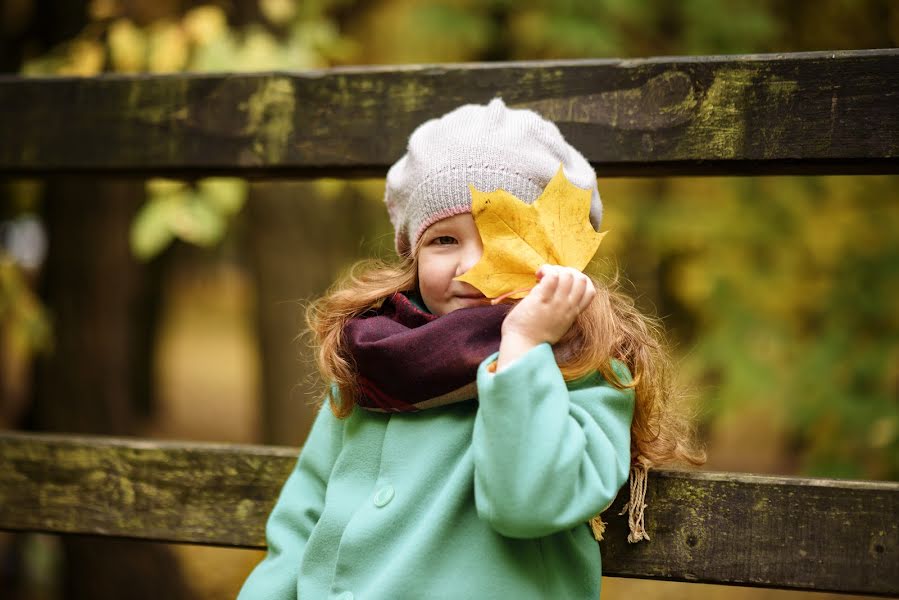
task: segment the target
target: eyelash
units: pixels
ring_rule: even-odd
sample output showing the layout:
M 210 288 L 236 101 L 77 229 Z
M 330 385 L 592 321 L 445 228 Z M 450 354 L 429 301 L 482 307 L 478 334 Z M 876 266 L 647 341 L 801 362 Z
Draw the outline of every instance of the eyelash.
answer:
M 438 245 L 450 245 L 457 242 L 454 237 L 447 235 L 441 235 L 443 236 L 438 236 L 433 239 L 431 243 Z M 440 242 L 443 240 L 451 240 L 445 244 Z

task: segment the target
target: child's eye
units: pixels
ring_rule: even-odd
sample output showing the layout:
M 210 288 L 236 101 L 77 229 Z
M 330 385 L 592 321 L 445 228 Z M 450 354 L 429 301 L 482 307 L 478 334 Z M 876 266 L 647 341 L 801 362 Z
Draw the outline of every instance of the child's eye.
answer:
M 439 236 L 433 239 L 432 243 L 436 244 L 441 245 L 455 244 L 457 242 L 455 238 L 447 235 L 442 235 L 444 236 Z

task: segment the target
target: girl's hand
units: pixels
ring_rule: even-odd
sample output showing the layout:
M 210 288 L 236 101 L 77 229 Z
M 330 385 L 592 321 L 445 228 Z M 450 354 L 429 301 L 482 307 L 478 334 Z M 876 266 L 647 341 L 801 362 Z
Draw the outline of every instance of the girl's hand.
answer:
M 502 326 L 502 339 L 497 367 L 497 371 L 531 348 L 544 342 L 554 344 L 567 332 L 577 317 L 592 301 L 596 293 L 592 280 L 588 276 L 573 268 L 553 265 L 543 265 L 536 273 L 539 283 L 507 315 Z

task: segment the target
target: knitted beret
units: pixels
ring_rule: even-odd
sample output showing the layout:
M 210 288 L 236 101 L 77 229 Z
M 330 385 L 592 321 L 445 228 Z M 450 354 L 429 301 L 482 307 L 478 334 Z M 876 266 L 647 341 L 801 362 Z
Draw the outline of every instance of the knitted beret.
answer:
M 467 104 L 459 107 L 438 118 L 429 120 L 418 126 L 410 136 L 406 153 L 388 170 L 384 200 L 395 231 L 396 251 L 402 256 L 409 256 L 427 227 L 444 218 L 471 211 L 472 200 L 468 184 L 483 192 L 503 189 L 529 204 L 535 201 L 558 170 L 560 162 L 567 178 L 576 186 L 592 190 L 590 217 L 593 227 L 598 231 L 603 213 L 594 171 L 586 159 L 564 139 L 556 125 L 528 109 L 509 109 L 500 98 L 495 98 L 486 105 Z

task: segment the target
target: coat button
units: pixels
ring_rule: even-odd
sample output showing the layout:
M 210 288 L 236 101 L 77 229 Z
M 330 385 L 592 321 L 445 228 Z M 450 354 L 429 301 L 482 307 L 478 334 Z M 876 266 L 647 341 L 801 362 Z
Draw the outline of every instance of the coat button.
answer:
M 374 498 L 374 504 L 378 507 L 382 507 L 389 503 L 393 499 L 395 492 L 393 486 L 388 484 L 381 488 L 376 494 Z

